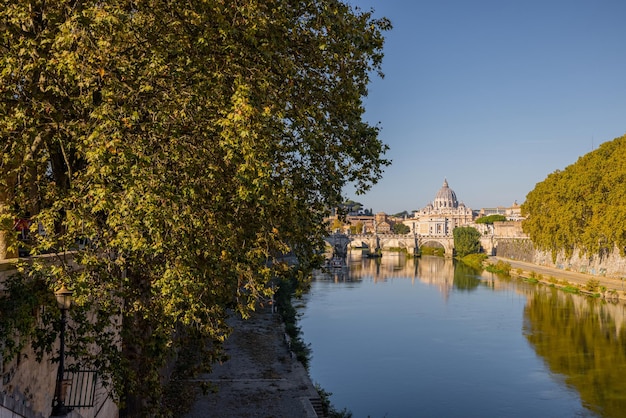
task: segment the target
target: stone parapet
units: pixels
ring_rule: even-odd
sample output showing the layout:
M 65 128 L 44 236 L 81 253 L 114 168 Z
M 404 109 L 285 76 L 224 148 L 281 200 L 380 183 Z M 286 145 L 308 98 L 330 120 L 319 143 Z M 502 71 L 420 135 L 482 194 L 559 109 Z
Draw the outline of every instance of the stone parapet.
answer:
M 626 257 L 622 256 L 617 248 L 604 256 L 583 254 L 576 249 L 571 257 L 566 257 L 563 251 L 557 253 L 554 259 L 551 252 L 537 250 L 530 239 L 526 238 L 498 238 L 495 250 L 495 255 L 511 259 L 559 269 L 569 271 L 610 278 L 620 279 L 626 277 Z

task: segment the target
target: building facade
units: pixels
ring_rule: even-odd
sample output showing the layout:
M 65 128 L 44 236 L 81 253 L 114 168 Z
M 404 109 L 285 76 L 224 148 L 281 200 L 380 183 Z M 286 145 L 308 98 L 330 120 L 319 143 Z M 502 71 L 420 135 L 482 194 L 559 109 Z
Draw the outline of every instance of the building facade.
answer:
M 472 223 L 474 219 L 473 211 L 463 203 L 459 203 L 455 192 L 450 188 L 446 179 L 444 179 L 443 185 L 436 195 L 433 201 L 419 211 L 414 212 L 414 217 L 404 221 L 405 224 L 411 228 L 411 232 L 421 235 L 432 236 L 450 236 L 455 227 L 468 225 Z

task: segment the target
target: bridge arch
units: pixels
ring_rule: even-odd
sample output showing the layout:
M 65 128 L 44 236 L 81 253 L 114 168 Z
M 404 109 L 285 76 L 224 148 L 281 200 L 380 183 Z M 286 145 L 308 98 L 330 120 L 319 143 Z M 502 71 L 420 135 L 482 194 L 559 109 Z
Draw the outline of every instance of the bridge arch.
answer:
M 348 248 L 368 248 L 370 252 L 394 248 L 405 248 L 409 254 L 416 254 L 421 247 L 429 243 L 433 246 L 443 248 L 446 256 L 453 256 L 454 252 L 454 242 L 453 237 L 441 236 L 424 236 L 408 234 L 404 235 L 398 234 L 332 234 L 326 240 L 334 249 L 341 240 L 341 245 L 346 244 L 346 253 Z M 340 251 L 335 252 L 340 254 Z
M 426 240 L 421 243 L 421 245 L 422 247 L 427 246 L 425 247 L 439 248 L 446 249 L 446 246 L 440 242 L 436 240 Z
M 347 256 L 348 246 L 352 240 L 348 235 L 340 233 L 335 233 L 328 236 L 324 239 L 332 248 L 333 253 L 333 257 L 337 257 L 344 258 Z
M 453 257 L 454 253 L 454 241 L 453 237 L 423 236 L 420 240 L 420 247 L 424 246 L 438 248 L 443 248 L 445 257 Z

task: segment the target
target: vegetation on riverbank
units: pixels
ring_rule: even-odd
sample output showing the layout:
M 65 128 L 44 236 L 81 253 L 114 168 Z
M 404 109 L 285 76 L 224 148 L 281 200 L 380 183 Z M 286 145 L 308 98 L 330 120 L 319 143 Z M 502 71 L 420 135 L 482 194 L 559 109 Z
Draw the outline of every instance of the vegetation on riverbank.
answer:
M 626 211 L 623 204 L 626 200 L 626 189 L 622 186 L 626 177 L 626 165 L 623 160 L 626 153 L 626 135 L 602 144 L 595 150 L 580 157 L 577 162 L 561 170 L 557 170 L 535 186 L 521 206 L 522 215 L 527 217 L 523 223 L 524 232 L 528 234 L 537 249 L 551 252 L 554 261 L 559 253 L 563 252 L 565 257 L 571 257 L 576 250 L 589 257 L 603 257 L 618 249 L 623 257 L 626 252 L 626 235 L 620 225 L 626 224 Z
M 308 371 L 311 352 L 310 347 L 304 341 L 301 336 L 301 330 L 298 324 L 298 317 L 297 312 L 292 303 L 292 298 L 297 297 L 302 293 L 302 282 L 298 282 L 297 278 L 291 277 L 282 280 L 279 284 L 274 297 L 274 301 L 276 308 L 282 319 L 286 333 L 289 338 L 290 349 L 295 355 L 297 360 L 301 362 Z
M 469 254 L 461 258 L 458 258 L 461 262 L 478 270 L 482 270 L 484 268 L 483 265 L 484 260 L 487 259 L 487 255 L 483 253 L 472 253 L 474 254 Z
M 510 275 L 511 267 L 511 265 L 501 260 L 499 260 L 494 264 L 489 262 L 485 268 L 488 272 L 490 272 L 503 275 Z
M 591 277 L 584 283 L 573 283 L 565 279 L 559 279 L 551 275 L 547 277 L 532 270 L 526 271 L 520 268 L 513 270 L 510 264 L 499 259 L 495 264 L 489 263 L 485 266 L 485 270 L 499 275 L 516 277 L 529 283 L 540 283 L 551 287 L 555 287 L 569 293 L 578 294 L 614 301 L 619 300 L 619 293 L 617 289 L 610 289 L 606 286 L 601 284 L 599 279 Z M 622 292 L 625 297 L 626 292 Z
M 292 302 L 293 298 L 301 296 L 302 292 L 308 290 L 308 281 L 299 280 L 295 277 L 290 278 L 282 280 L 279 285 L 274 298 L 278 312 L 281 316 L 285 327 L 285 331 L 289 337 L 290 341 L 290 349 L 296 357 L 305 367 L 308 371 L 311 355 L 311 347 L 302 339 L 301 330 L 298 324 L 298 314 Z M 326 417 L 331 418 L 347 418 L 352 417 L 352 413 L 345 409 L 341 410 L 337 410 L 330 402 L 330 396 L 333 394 L 324 390 L 320 385 L 316 384 L 315 387 L 322 401 L 322 405 Z

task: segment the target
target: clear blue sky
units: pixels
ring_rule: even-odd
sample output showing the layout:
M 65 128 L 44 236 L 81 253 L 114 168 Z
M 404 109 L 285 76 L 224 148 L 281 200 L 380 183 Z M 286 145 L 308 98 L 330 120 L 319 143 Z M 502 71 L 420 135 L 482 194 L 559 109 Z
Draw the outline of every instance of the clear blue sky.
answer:
M 387 155 L 394 163 L 386 169 L 383 179 L 367 194 L 358 196 L 348 189 L 348 197 L 360 202 L 367 208 L 391 213 L 422 208 L 432 200 L 446 178 L 460 201 L 474 209 L 522 203 L 529 192 L 550 173 L 568 166 L 603 142 L 626 134 L 626 0 L 536 0 L 514 1 L 492 0 L 345 0 L 364 10 L 374 9 L 376 17 L 388 17 L 395 28 L 387 32 L 383 65 L 384 79 L 374 78 L 365 102 L 365 119 L 382 127 L 381 139 L 391 147 Z

